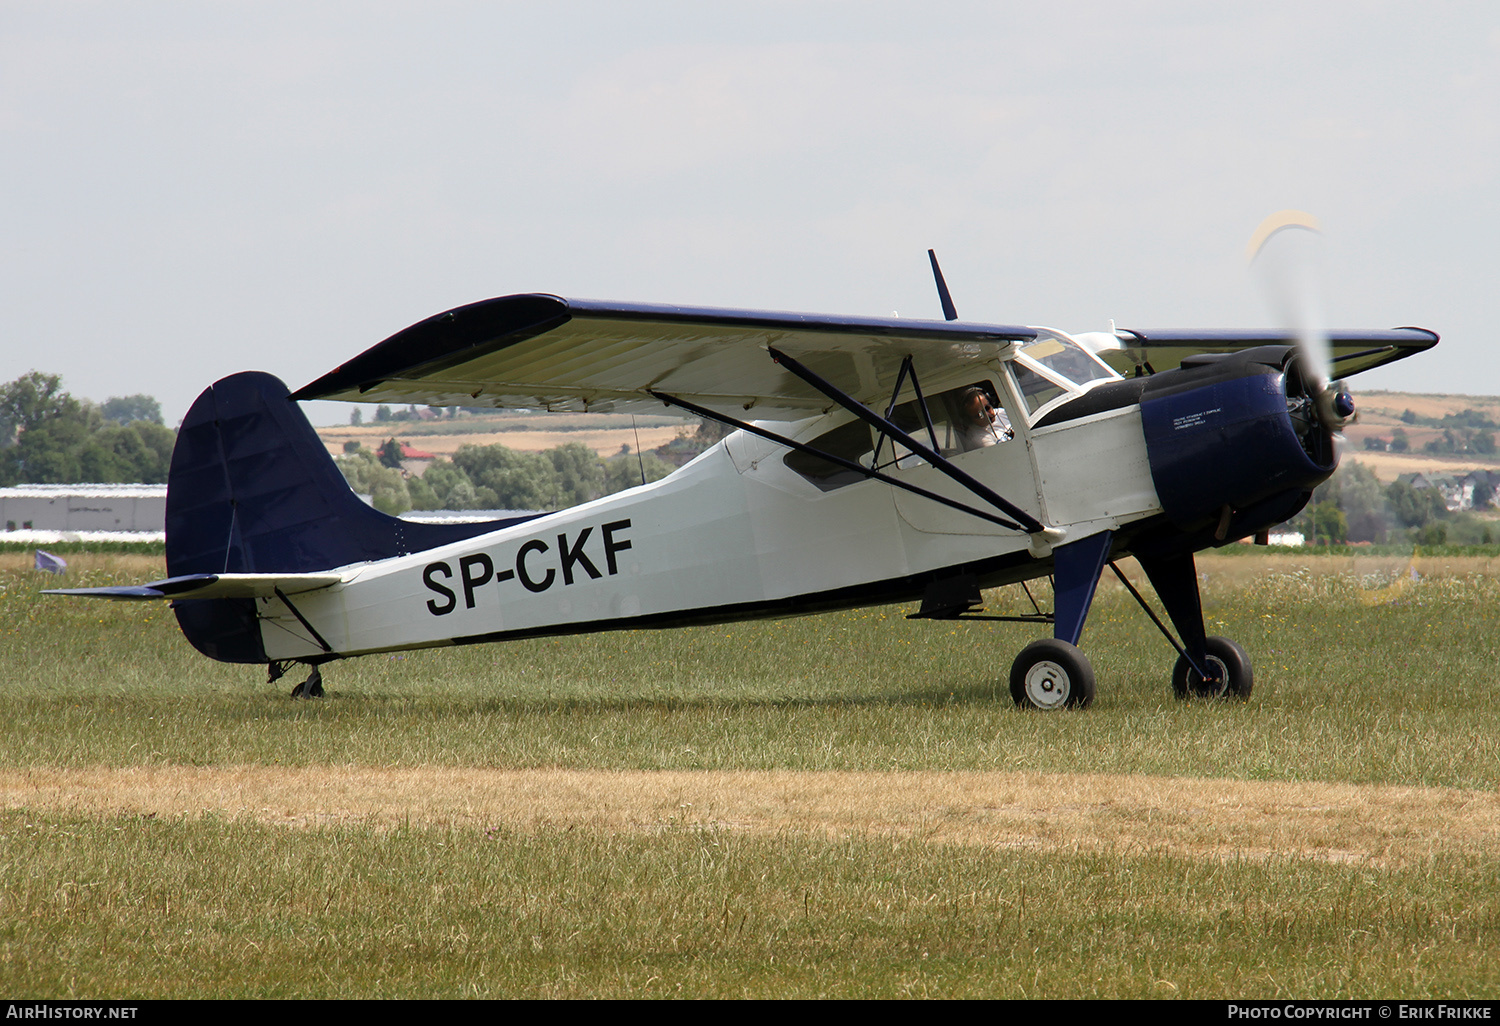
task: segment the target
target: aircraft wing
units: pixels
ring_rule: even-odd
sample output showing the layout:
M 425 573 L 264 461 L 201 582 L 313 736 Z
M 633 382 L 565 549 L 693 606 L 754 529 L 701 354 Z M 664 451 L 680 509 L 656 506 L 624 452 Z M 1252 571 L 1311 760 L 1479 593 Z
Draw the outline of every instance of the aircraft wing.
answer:
M 1115 330 L 1113 345 L 1106 334 L 1103 343 L 1089 346 L 1120 373 L 1129 376 L 1147 363 L 1154 373 L 1175 368 L 1187 357 L 1202 353 L 1227 353 L 1264 345 L 1292 345 L 1296 340 L 1281 331 Z M 1440 336 L 1429 330 L 1412 326 L 1385 330 L 1341 330 L 1328 332 L 1332 363 L 1332 377 L 1338 379 L 1426 351 L 1438 343 Z M 1091 342 L 1100 335 L 1090 334 Z
M 904 358 L 909 354 L 922 381 L 940 382 L 960 366 L 1008 357 L 1015 342 L 1036 338 L 1032 328 L 942 321 L 848 317 L 574 300 L 540 293 L 496 298 L 450 310 L 406 328 L 296 392 L 290 398 L 455 406 L 483 406 L 593 412 L 659 412 L 663 404 L 648 393 L 659 391 L 735 417 L 758 420 L 795 420 L 829 410 L 830 399 L 770 359 L 768 346 L 787 353 L 863 402 L 880 406 L 890 398 Z

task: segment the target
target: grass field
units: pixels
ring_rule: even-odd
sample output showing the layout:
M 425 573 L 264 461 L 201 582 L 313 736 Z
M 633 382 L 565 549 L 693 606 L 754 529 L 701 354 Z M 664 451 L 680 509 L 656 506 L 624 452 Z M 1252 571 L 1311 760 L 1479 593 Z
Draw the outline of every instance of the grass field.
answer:
M 218 665 L 190 651 L 165 606 L 48 600 L 24 553 L 0 553 L 0 752 L 0 991 L 23 997 L 620 997 L 1491 997 L 1500 996 L 1500 739 L 1493 632 L 1500 609 L 1500 562 L 1470 556 L 1411 561 L 1397 557 L 1214 556 L 1200 561 L 1210 631 L 1239 639 L 1255 661 L 1255 693 L 1246 705 L 1180 704 L 1167 695 L 1172 652 L 1118 585 L 1105 582 L 1083 640 L 1099 674 L 1100 698 L 1088 712 L 1033 716 L 1013 709 L 1003 679 L 1034 628 L 906 621 L 899 607 L 673 632 L 632 632 L 367 658 L 328 666 L 323 702 L 292 702 L 256 668 Z M 155 556 L 72 555 L 67 587 L 144 581 L 162 572 Z M 1021 608 L 1009 590 L 990 595 L 994 609 Z

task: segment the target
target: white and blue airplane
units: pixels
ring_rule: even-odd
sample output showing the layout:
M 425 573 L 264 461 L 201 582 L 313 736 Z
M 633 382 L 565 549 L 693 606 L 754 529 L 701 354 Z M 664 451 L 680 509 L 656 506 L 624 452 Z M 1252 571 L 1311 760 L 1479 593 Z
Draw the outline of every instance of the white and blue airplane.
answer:
M 226 662 L 267 664 L 272 681 L 300 662 L 311 669 L 293 695 L 320 696 L 323 663 L 372 653 L 576 633 L 713 623 L 918 601 L 917 619 L 1020 619 L 1050 626 L 1052 635 L 1023 648 L 1008 681 L 1016 704 L 1042 710 L 1087 706 L 1096 694 L 1093 670 L 1078 645 L 1100 575 L 1112 567 L 1178 652 L 1171 685 L 1178 696 L 1248 697 L 1253 683 L 1251 660 L 1237 643 L 1205 634 L 1193 553 L 1265 531 L 1297 514 L 1338 463 L 1337 433 L 1354 411 L 1348 393 L 1330 384 L 1320 351 L 1283 332 L 1116 330 L 1088 333 L 960 321 L 933 257 L 945 321 L 827 316 L 573 300 L 545 294 L 510 295 L 452 309 L 403 330 L 295 392 L 264 372 L 236 373 L 203 391 L 182 424 L 171 463 L 166 520 L 167 578 L 144 586 L 62 590 L 54 594 L 170 600 L 184 634 L 201 653 Z M 736 430 L 667 478 L 556 512 L 474 524 L 418 524 L 378 513 L 353 494 L 296 403 L 305 399 L 615 412 L 682 409 Z M 1327 332 L 1328 359 L 1340 378 L 1416 354 L 1438 343 L 1433 331 L 1413 328 Z M 1051 576 L 1055 607 L 1016 618 L 983 614 L 981 590 Z M 1177 638 L 1114 565 L 1127 555 L 1140 561 Z

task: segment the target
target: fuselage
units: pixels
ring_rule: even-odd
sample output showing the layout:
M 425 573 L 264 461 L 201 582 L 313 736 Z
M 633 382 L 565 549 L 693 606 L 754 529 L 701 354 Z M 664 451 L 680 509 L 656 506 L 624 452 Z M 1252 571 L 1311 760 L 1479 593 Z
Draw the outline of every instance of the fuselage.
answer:
M 297 597 L 295 606 L 337 654 L 349 655 L 405 648 L 583 631 L 674 625 L 785 615 L 914 599 L 945 574 L 972 573 L 984 587 L 1049 574 L 1050 546 L 1159 515 L 1137 403 L 1046 426 L 1032 427 L 1008 377 L 997 372 L 984 378 L 1010 406 L 1015 436 L 962 452 L 937 440 L 951 462 L 1055 530 L 1042 541 L 867 477 L 843 481 L 789 455 L 786 447 L 740 430 L 662 480 L 475 538 L 407 556 L 347 567 L 343 585 Z M 262 641 L 270 659 L 316 658 L 323 650 L 290 610 L 275 598 L 259 600 Z M 886 474 L 983 509 L 982 502 L 928 464 L 885 446 Z M 787 437 L 813 444 L 857 436 L 867 430 L 841 411 L 793 425 Z

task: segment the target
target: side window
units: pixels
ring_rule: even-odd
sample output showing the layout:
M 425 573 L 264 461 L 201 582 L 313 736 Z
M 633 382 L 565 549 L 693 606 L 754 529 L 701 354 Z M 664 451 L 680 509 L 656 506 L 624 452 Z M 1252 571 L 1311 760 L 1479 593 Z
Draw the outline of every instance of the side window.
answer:
M 856 420 L 819 435 L 807 444 L 816 449 L 868 467 L 873 448 L 870 429 L 864 422 Z M 784 464 L 824 491 L 828 491 L 867 479 L 863 475 L 827 460 L 798 451 L 790 451 L 783 458 Z
M 949 457 L 1005 441 L 1013 437 L 1007 416 L 998 400 L 992 382 L 981 381 L 928 396 L 926 402 L 940 454 Z M 897 407 L 891 418 L 896 425 L 920 442 L 931 444 L 919 403 L 914 399 Z M 879 459 L 882 467 L 895 463 L 904 467 L 919 458 L 911 455 L 905 447 L 887 442 L 881 449 Z
M 981 381 L 925 397 L 927 410 L 931 418 L 931 435 L 920 403 L 914 399 L 898 405 L 891 413 L 891 422 L 926 447 L 936 439 L 938 452 L 946 458 L 1006 441 L 1014 436 L 1006 413 L 997 399 L 993 382 Z M 856 420 L 825 432 L 806 443 L 813 448 L 875 470 L 916 466 L 926 461 L 892 439 L 877 434 L 863 422 Z M 867 479 L 863 475 L 825 459 L 794 450 L 782 457 L 785 465 L 826 492 Z

